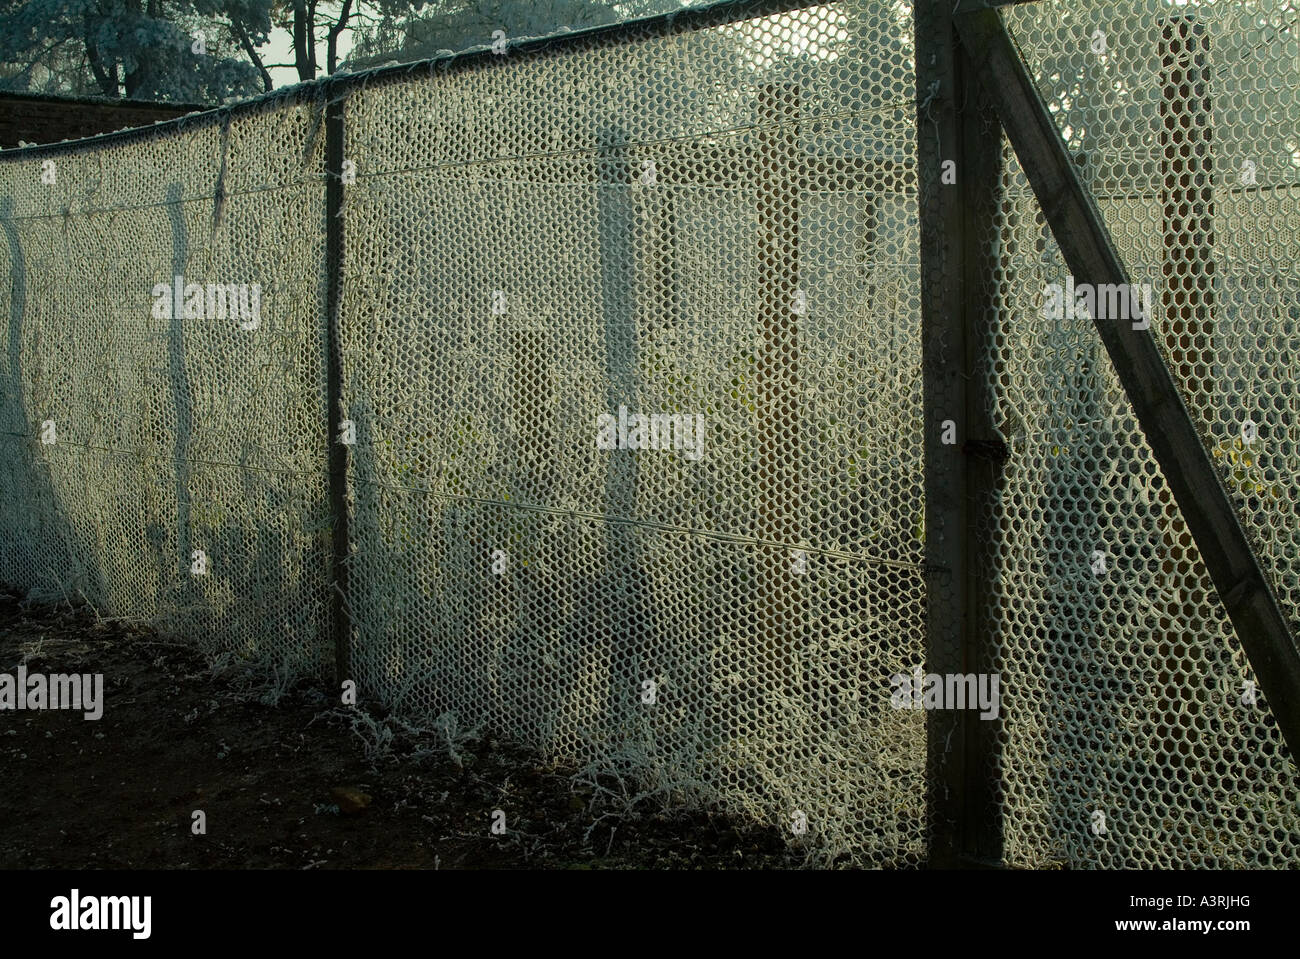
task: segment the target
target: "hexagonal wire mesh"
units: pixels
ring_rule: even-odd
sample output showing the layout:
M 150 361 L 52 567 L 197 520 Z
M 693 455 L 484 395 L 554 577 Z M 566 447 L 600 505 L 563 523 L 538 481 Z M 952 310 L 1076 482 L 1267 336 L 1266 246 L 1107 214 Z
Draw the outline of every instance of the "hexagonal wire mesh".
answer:
M 902 4 L 839 3 L 716 25 L 592 39 L 527 58 L 490 58 L 362 89 L 347 98 L 346 155 L 359 161 L 345 204 L 343 413 L 357 425 L 351 482 L 353 669 L 361 683 L 399 707 L 501 729 L 557 758 L 634 777 L 644 792 L 713 801 L 791 831 L 801 812 L 808 832 L 795 840 L 817 858 L 906 865 L 924 858 L 924 717 L 888 708 L 888 677 L 921 661 L 923 613 L 919 342 L 910 14 Z M 693 433 L 674 449 L 599 448 L 601 421 L 643 416 L 683 416 Z
M 1012 450 L 1002 487 L 979 523 L 990 579 L 991 638 L 1007 695 L 996 771 L 1003 798 L 1005 859 L 1014 865 L 1261 867 L 1300 863 L 1300 780 L 1244 654 L 1087 314 L 1044 317 L 1049 283 L 1062 290 L 1071 279 L 1014 155 L 1005 147 L 1004 201 L 998 235 L 986 238 L 1002 254 L 994 334 L 983 346 L 992 416 Z M 1277 590 L 1285 613 L 1300 626 L 1295 509 L 1300 493 L 1294 367 L 1283 360 L 1299 346 L 1296 252 L 1300 236 L 1300 155 L 1291 122 L 1298 106 L 1296 12 L 1289 3 L 1180 4 L 1133 2 L 1032 4 L 1004 15 L 1136 285 L 1149 284 L 1152 328 Z
M 327 594 L 323 459 L 325 332 L 321 322 L 324 269 L 322 166 L 319 107 L 277 97 L 225 123 L 210 117 L 165 132 L 11 156 L 0 163 L 0 314 L 5 363 L 0 381 L 0 482 L 8 507 L 0 513 L 0 578 L 41 596 L 88 601 L 102 611 L 147 622 L 204 647 L 288 675 L 322 673 L 329 660 L 320 642 Z
M 605 34 L 525 57 L 434 64 L 422 74 L 349 87 L 345 152 L 359 173 L 345 193 L 342 292 L 343 412 L 357 430 L 349 477 L 351 613 L 354 674 L 371 693 L 400 709 L 498 729 L 555 757 L 635 778 L 643 791 L 720 804 L 788 829 L 796 809 L 808 818 L 802 844 L 813 860 L 903 865 L 925 860 L 924 718 L 888 707 L 887 679 L 923 657 L 921 397 L 911 20 L 907 6 L 863 0 L 688 29 Z M 0 515 L 0 577 L 27 588 L 73 596 L 291 672 L 322 671 L 326 657 L 325 301 L 321 108 L 289 100 L 167 134 L 0 161 L 6 357 L 0 480 L 15 507 Z M 1086 318 L 1045 323 L 1036 315 L 1041 288 L 1065 272 L 1013 156 L 1006 150 L 998 309 L 984 369 L 1013 459 L 994 507 L 981 518 L 1005 714 L 998 751 L 1007 862 L 1024 865 L 1284 864 L 1296 862 L 1295 783 L 1266 707 L 1230 698 L 1251 675 Z M 1267 350 L 1292 345 L 1294 145 L 1275 132 L 1285 104 L 1276 82 L 1296 56 L 1285 8 L 1174 8 L 1153 4 L 1071 10 L 1027 7 L 1007 15 L 1095 190 L 1129 267 L 1161 289 L 1152 323 L 1175 336 L 1170 355 L 1261 550 L 1279 574 L 1295 563 L 1293 391 Z M 251 329 L 188 303 L 184 283 L 261 283 L 263 323 Z M 627 449 L 624 421 L 665 414 L 649 433 L 673 448 Z M 1292 576 L 1279 585 L 1289 613 L 1300 597 Z M 180 300 L 150 293 L 183 275 Z M 1245 416 L 1259 428 L 1255 440 L 1233 441 Z M 41 156 L 56 159 L 57 182 L 43 183 Z M 1098 549 L 1110 558 L 1104 578 L 1088 567 Z M 211 568 L 191 575 L 200 548 Z

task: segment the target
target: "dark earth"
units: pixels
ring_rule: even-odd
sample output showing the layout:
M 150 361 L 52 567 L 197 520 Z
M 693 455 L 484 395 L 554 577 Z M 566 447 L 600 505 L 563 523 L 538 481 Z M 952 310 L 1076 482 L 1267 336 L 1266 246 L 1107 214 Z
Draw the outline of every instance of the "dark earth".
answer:
M 0 671 L 14 675 L 22 662 L 30 673 L 103 673 L 105 711 L 97 722 L 71 710 L 1 710 L 0 724 L 0 868 L 215 869 L 460 869 L 473 868 L 648 869 L 784 868 L 796 865 L 775 829 L 740 826 L 714 810 L 672 810 L 656 799 L 629 803 L 618 781 L 585 778 L 500 742 L 488 733 L 455 746 L 397 720 L 342 706 L 311 681 L 277 691 L 255 676 L 208 661 L 191 646 L 163 640 L 145 628 L 101 618 L 90 609 L 30 603 L 11 591 L 0 590 Z M 506 832 L 495 836 L 490 829 L 495 809 L 506 812 Z M 206 835 L 191 831 L 195 809 L 206 814 Z

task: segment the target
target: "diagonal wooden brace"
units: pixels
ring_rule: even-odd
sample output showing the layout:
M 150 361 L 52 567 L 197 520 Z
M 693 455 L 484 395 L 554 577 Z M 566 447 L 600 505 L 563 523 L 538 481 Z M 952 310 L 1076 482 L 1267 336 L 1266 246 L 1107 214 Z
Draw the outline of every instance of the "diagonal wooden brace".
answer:
M 1300 654 L 1267 576 L 1252 549 L 1233 506 L 1148 325 L 1137 330 L 1131 322 L 1097 317 L 1095 322 L 1099 334 L 1253 668 L 1293 759 L 1300 755 Z M 997 10 L 985 8 L 953 17 L 960 41 L 993 103 L 1073 277 L 1093 284 L 1130 284 L 1129 277 L 1092 198 L 1080 180 L 1059 132 Z

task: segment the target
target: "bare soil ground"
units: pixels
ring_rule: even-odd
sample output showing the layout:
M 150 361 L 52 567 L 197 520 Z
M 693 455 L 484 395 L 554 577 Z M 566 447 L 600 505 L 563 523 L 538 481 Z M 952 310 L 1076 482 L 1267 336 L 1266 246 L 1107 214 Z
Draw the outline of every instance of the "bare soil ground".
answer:
M 612 785 L 578 781 L 569 770 L 550 766 L 485 734 L 452 750 L 389 719 L 334 706 L 321 689 L 304 682 L 281 696 L 257 687 L 244 672 L 216 670 L 193 648 L 122 623 L 99 620 L 90 610 L 34 604 L 0 590 L 0 672 L 14 675 L 20 663 L 31 673 L 103 673 L 105 706 L 102 719 L 88 722 L 80 711 L 0 709 L 0 868 L 280 868 L 284 869 L 377 868 L 779 868 L 795 865 L 776 830 L 740 827 L 718 813 L 621 804 Z M 506 812 L 506 834 L 490 833 L 495 809 Z M 206 836 L 191 831 L 195 809 L 206 813 Z M 368 806 L 350 813 L 350 794 L 369 796 Z

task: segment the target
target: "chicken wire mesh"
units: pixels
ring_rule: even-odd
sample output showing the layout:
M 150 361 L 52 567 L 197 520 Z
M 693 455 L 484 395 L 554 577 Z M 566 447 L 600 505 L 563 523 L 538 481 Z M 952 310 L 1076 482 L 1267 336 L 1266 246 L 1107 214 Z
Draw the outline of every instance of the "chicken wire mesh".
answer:
M 370 699 L 456 728 L 487 727 L 592 773 L 625 776 L 641 795 L 713 804 L 779 827 L 812 861 L 915 866 L 927 858 L 925 714 L 891 708 L 888 680 L 925 660 L 925 548 L 913 25 L 908 4 L 854 0 L 785 11 L 786 3 L 602 32 L 529 53 L 442 60 L 302 91 L 155 135 L 0 158 L 5 367 L 0 378 L 0 483 L 12 507 L 0 514 L 0 579 L 46 595 L 79 598 L 287 674 L 324 673 L 330 657 L 330 517 L 326 454 L 329 313 L 324 96 L 344 97 L 339 416 L 348 450 L 348 626 L 352 673 Z M 1043 318 L 1042 288 L 1069 278 L 1022 173 L 1005 145 L 1001 216 L 984 243 L 1001 261 L 981 383 L 1011 453 L 997 491 L 976 513 L 987 590 L 978 600 L 1003 694 L 992 764 L 1006 863 L 1025 866 L 1284 865 L 1299 862 L 1295 773 L 1264 701 L 1243 702 L 1253 676 L 1087 317 Z M 1287 5 L 1148 3 L 1020 6 L 1006 15 L 1132 273 L 1155 289 L 1152 322 L 1289 615 L 1296 616 L 1294 397 L 1285 357 L 1296 336 L 1294 195 L 1300 146 L 1285 129 L 1298 52 Z M 256 316 L 225 307 L 258 283 Z
M 923 609 L 919 343 L 910 15 L 903 5 L 841 3 L 684 29 L 596 38 L 531 58 L 493 58 L 364 87 L 346 100 L 346 156 L 359 162 L 344 204 L 342 415 L 355 426 L 350 485 L 352 668 L 360 683 L 398 707 L 502 729 L 556 758 L 633 777 L 646 792 L 710 801 L 779 826 L 814 857 L 913 865 L 924 857 L 924 718 L 888 708 L 888 677 L 922 661 Z M 635 449 L 639 416 L 659 418 Z
M 1048 292 L 1073 282 L 1012 151 L 1004 145 L 1003 203 L 996 234 L 984 238 L 1002 259 L 994 313 L 982 360 L 991 417 L 1011 449 L 1001 486 L 982 508 L 977 522 L 990 578 L 984 608 L 1005 694 L 996 758 L 1006 862 L 1026 866 L 1217 867 L 1295 866 L 1300 859 L 1297 773 L 1246 658 L 1087 313 L 1053 310 Z M 1152 2 L 1033 4 L 1004 15 L 1131 275 L 1149 288 L 1151 327 L 1294 628 L 1300 627 L 1296 565 L 1297 442 L 1294 352 L 1299 343 L 1296 263 L 1300 158 L 1293 129 L 1299 52 L 1293 7 L 1286 3 L 1171 4 Z
M 5 359 L 0 384 L 0 483 L 7 505 L 0 515 L 0 578 L 42 596 L 87 601 L 105 613 L 135 618 L 192 639 L 210 652 L 262 663 L 286 673 L 320 672 L 327 661 L 320 640 L 326 592 L 323 492 L 323 203 L 319 108 L 311 104 L 274 103 L 234 121 L 190 123 L 182 132 L 70 148 L 0 161 L 0 310 Z

